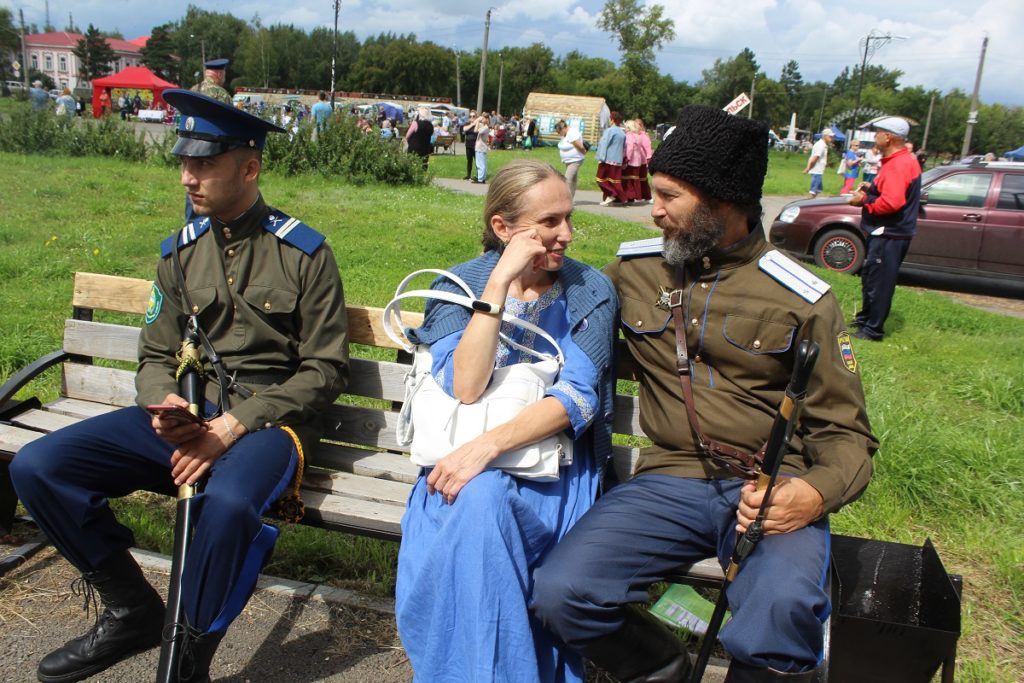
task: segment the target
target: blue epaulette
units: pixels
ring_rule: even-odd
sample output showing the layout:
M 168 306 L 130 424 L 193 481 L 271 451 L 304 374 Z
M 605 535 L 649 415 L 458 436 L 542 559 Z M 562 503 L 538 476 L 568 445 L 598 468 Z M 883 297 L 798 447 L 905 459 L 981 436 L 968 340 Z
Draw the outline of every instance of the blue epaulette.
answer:
M 663 237 L 658 237 L 621 243 L 616 255 L 620 257 L 660 255 L 663 251 Z
M 179 247 L 183 247 L 195 242 L 203 234 L 210 229 L 211 223 L 209 217 L 196 217 L 196 219 L 186 224 L 182 230 L 166 238 L 161 244 L 161 255 L 164 259 L 173 253 L 173 244 L 176 237 L 180 236 Z
M 265 220 L 263 226 L 265 230 L 273 234 L 283 241 L 299 249 L 311 257 L 327 238 L 323 235 L 300 221 L 285 214 L 275 209 L 271 211 Z

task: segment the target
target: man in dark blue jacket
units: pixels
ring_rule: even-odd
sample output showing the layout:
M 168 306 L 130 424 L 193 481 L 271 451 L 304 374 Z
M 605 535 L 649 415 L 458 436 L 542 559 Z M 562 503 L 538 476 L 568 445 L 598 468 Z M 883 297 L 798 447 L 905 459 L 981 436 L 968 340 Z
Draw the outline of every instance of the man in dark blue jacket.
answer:
M 862 229 L 868 236 L 867 255 L 861 271 L 862 287 L 862 307 L 852 323 L 860 329 L 851 336 L 861 339 L 879 341 L 884 337 L 884 323 L 888 316 L 900 266 L 915 234 L 920 205 L 921 171 L 918 161 L 905 145 L 910 126 L 905 119 L 898 117 L 887 117 L 875 122 L 875 148 L 882 156 L 880 172 L 871 183 L 863 183 L 858 191 L 851 196 L 849 204 L 862 208 Z

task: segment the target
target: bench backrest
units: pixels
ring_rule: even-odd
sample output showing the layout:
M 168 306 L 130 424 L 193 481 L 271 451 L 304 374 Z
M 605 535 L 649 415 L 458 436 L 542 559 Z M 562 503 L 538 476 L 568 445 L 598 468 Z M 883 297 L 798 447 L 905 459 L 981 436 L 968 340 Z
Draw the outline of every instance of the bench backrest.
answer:
M 135 400 L 134 371 L 124 364 L 137 362 L 138 326 L 94 321 L 93 314 L 98 311 L 144 315 L 152 286 L 149 280 L 88 273 L 76 273 L 73 298 L 74 316 L 65 323 L 64 351 L 77 358 L 63 365 L 62 395 L 70 415 L 77 419 L 87 402 L 116 406 L 131 406 Z M 396 360 L 373 360 L 360 356 L 360 348 L 352 347 L 350 383 L 345 393 L 331 409 L 326 422 L 329 428 L 311 462 L 317 466 L 413 484 L 419 471 L 406 458 L 408 449 L 395 441 L 398 405 L 403 399 L 407 364 Z M 629 441 L 615 446 L 615 467 L 621 480 L 629 477 L 638 453 L 637 441 L 643 434 L 638 422 L 638 401 L 633 395 L 618 394 L 614 432 L 624 437 L 615 441 Z M 393 350 L 397 359 L 400 348 L 384 333 L 381 308 L 348 305 L 350 343 Z M 405 324 L 417 325 L 423 314 L 403 313 Z M 94 364 L 97 359 L 119 362 L 120 367 Z M 631 380 L 629 369 L 624 365 L 619 377 Z M 394 454 L 393 458 L 381 456 L 381 451 Z

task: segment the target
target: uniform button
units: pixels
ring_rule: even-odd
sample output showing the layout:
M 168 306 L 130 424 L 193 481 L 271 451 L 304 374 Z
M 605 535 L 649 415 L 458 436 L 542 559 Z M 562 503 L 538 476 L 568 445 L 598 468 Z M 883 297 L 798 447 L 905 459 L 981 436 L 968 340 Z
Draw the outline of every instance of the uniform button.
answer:
M 263 306 L 266 311 L 267 309 L 267 311 L 271 310 L 271 303 L 268 301 L 266 301 Z
M 264 428 L 266 428 L 268 429 L 273 427 L 273 424 L 269 421 L 264 424 Z
M 695 363 L 701 363 L 702 361 L 702 359 L 700 355 L 696 355 L 693 359 Z
M 226 252 L 229 257 L 233 257 L 235 255 L 235 251 L 234 249 L 230 249 Z
M 193 314 L 195 314 L 199 312 L 199 308 L 197 305 L 193 305 L 192 310 Z
M 695 327 L 697 326 L 699 322 L 697 318 L 693 318 L 691 321 L 691 325 Z
M 228 277 L 227 282 L 229 285 L 233 285 L 234 280 L 233 277 Z
M 643 325 L 643 321 L 641 320 L 637 320 L 635 324 L 635 327 L 642 327 Z
M 708 270 L 711 266 L 711 261 L 709 257 L 705 256 L 702 261 L 703 267 Z
M 223 229 L 223 234 L 225 238 L 230 239 L 232 235 L 230 229 L 226 227 L 224 228 Z
M 762 344 L 761 344 L 760 340 L 754 340 L 752 344 L 752 345 L 754 349 L 758 349 L 760 348 Z
M 701 289 L 705 289 L 704 290 L 708 289 L 709 286 L 708 283 L 702 282 L 700 285 Z

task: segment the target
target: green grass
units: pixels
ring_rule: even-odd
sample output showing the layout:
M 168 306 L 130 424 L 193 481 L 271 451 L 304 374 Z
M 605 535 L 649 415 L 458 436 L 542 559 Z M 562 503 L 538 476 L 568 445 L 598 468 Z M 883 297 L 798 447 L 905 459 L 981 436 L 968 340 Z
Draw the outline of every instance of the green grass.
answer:
M 872 424 L 883 445 L 874 462 L 877 474 L 863 498 L 831 518 L 836 532 L 920 545 L 927 536 L 933 540 L 948 570 L 965 576 L 965 595 L 958 681 L 996 682 L 1024 680 L 1024 537 L 1024 345 L 1024 321 L 968 308 L 932 293 L 898 288 L 884 344 L 856 343 Z M 0 379 L 60 345 L 63 320 L 70 315 L 72 273 L 82 270 L 151 278 L 160 240 L 180 226 L 183 199 L 175 171 L 113 160 L 30 157 L 0 154 L 0 175 L 5 191 L 0 233 Z M 448 266 L 479 253 L 482 199 L 429 187 L 349 186 L 333 178 L 268 176 L 262 183 L 267 199 L 326 233 L 339 261 L 349 302 L 383 306 L 399 279 L 415 268 Z M 393 589 L 396 545 L 299 526 L 285 528 L 268 572 L 300 580 L 315 580 L 385 595 Z M 612 259 L 619 241 L 650 236 L 644 227 L 577 211 L 573 256 L 599 267 Z M 115 505 L 137 534 L 140 546 L 169 551 L 170 507 L 153 496 L 135 495 Z M 861 298 L 857 278 L 818 271 L 832 285 L 848 318 Z M 52 399 L 58 390 L 55 372 L 22 393 Z M 525 152 L 493 152 L 492 159 L 512 158 Z M 773 156 L 772 163 L 793 165 L 794 158 Z

